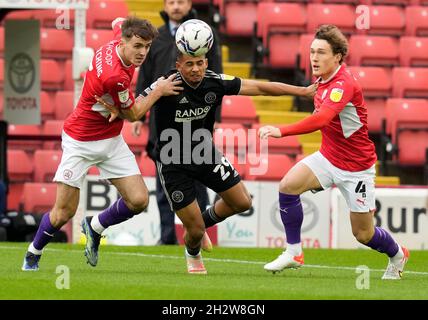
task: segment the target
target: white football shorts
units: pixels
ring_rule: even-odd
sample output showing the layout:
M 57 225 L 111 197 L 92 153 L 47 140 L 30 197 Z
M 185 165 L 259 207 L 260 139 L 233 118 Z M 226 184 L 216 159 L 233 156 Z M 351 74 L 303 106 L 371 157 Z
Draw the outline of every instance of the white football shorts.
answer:
M 54 177 L 53 181 L 60 182 L 75 187 L 80 188 L 87 173 L 88 169 L 92 166 L 97 166 L 100 172 L 100 179 L 106 179 L 119 178 L 141 174 L 135 156 L 131 151 L 121 135 L 112 138 L 95 141 L 78 141 L 72 138 L 63 131 L 62 134 L 62 146 L 63 152 L 61 161 Z
M 323 188 L 326 189 L 334 185 L 336 185 L 344 197 L 349 207 L 352 212 L 368 212 L 375 209 L 375 177 L 376 173 L 375 169 L 375 165 L 368 169 L 363 171 L 353 172 L 343 170 L 336 167 L 332 164 L 318 151 L 301 160 L 301 162 L 308 166 L 315 175 Z

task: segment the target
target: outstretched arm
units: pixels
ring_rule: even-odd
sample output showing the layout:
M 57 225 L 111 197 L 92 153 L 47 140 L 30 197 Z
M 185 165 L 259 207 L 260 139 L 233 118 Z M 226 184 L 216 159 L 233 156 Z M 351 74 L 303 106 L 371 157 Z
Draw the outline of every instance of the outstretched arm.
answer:
M 95 96 L 95 99 L 111 112 L 111 115 L 109 121 L 110 122 L 114 121 L 118 116 L 122 118 L 126 119 L 132 122 L 138 120 L 146 114 L 161 96 L 178 95 L 184 88 L 179 86 L 182 82 L 181 80 L 174 80 L 177 74 L 173 74 L 166 79 L 162 77 L 157 80 L 152 86 L 153 87 L 146 96 L 141 95 L 137 97 L 134 105 L 130 108 L 126 109 L 122 109 L 115 106 L 109 104 L 100 97 Z
M 275 96 L 286 95 L 305 96 L 311 98 L 315 95 L 318 84 L 316 83 L 311 85 L 307 87 L 303 87 L 291 85 L 279 82 L 267 82 L 255 80 L 242 79 L 239 95 L 255 96 L 258 95 L 266 95 Z
M 331 108 L 325 107 L 318 112 L 295 123 L 290 125 L 280 127 L 268 126 L 264 126 L 259 129 L 259 137 L 264 140 L 270 136 L 275 138 L 279 138 L 292 135 L 296 135 L 309 133 L 314 132 L 324 127 L 330 123 L 333 118 L 337 115 L 335 111 Z

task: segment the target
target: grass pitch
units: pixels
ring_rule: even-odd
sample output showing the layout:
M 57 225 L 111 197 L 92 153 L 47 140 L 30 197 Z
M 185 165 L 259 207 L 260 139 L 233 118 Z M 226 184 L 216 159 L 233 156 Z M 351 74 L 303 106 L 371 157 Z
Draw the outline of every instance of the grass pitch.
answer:
M 128 247 L 101 246 L 98 266 L 94 268 L 88 265 L 83 254 L 83 245 L 49 244 L 45 251 L 40 263 L 40 270 L 36 272 L 21 272 L 22 262 L 28 243 L 0 243 L 0 299 L 134 299 L 157 300 L 272 300 L 307 299 L 428 299 L 428 251 L 412 251 L 402 281 L 386 281 L 380 279 L 387 264 L 387 257 L 371 250 L 345 250 L 305 249 L 305 266 L 297 270 L 286 270 L 281 273 L 273 275 L 263 270 L 263 265 L 281 253 L 281 249 L 253 248 L 223 248 L 215 247 L 212 253 L 203 253 L 208 275 L 187 275 L 183 246 Z M 369 278 L 362 282 L 361 278 L 362 274 L 355 271 L 358 266 L 368 266 Z

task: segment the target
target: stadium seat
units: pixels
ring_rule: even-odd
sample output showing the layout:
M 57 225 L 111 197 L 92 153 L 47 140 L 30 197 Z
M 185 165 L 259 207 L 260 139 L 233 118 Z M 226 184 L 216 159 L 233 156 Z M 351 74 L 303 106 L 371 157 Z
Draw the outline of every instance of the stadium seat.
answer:
M 5 38 L 4 27 L 0 27 L 0 57 L 3 57 L 4 53 L 4 46 Z
M 74 41 L 74 34 L 72 30 L 61 30 L 49 28 L 42 28 L 40 31 L 40 45 L 42 58 L 63 59 L 71 58 Z
M 399 49 L 398 40 L 392 37 L 384 36 L 375 36 L 355 35 L 350 38 L 349 45 L 349 49 L 350 55 L 349 60 L 349 64 L 355 66 L 394 66 L 399 65 Z
M 34 182 L 51 182 L 61 161 L 62 151 L 52 150 L 37 150 L 34 154 Z
M 4 80 L 4 60 L 2 59 L 0 59 L 0 89 L 3 89 L 4 83 L 3 84 Z
M 279 3 L 274 2 L 270 3 L 259 3 L 257 10 L 257 36 L 263 38 L 265 44 L 266 44 L 270 34 L 281 33 L 304 33 L 305 31 L 307 20 L 306 10 L 304 5 L 295 3 Z
M 386 103 L 385 99 L 365 99 L 366 107 L 367 105 L 368 119 L 367 117 L 368 127 L 369 133 L 380 133 L 382 130 L 382 121 L 385 117 L 385 107 Z
M 224 123 L 228 122 L 237 123 L 241 123 L 245 125 L 249 125 L 255 123 L 257 123 L 258 119 L 256 112 L 255 106 L 253 100 L 248 96 L 227 96 L 223 98 L 221 113 L 222 122 Z
M 224 28 L 221 28 L 221 31 L 229 36 L 233 36 L 250 37 L 253 33 L 253 26 L 256 21 L 257 17 L 257 2 L 235 2 L 227 1 L 224 5 L 224 10 L 223 15 L 225 20 L 224 23 Z
M 140 136 L 137 137 L 132 134 L 132 125 L 129 121 L 125 121 L 123 125 L 122 131 L 122 135 L 125 141 L 133 152 L 139 154 L 143 153 L 145 150 L 146 144 L 147 146 L 149 132 L 148 131 L 148 127 L 145 123 L 141 128 L 141 131 Z
M 65 62 L 64 69 L 65 78 L 64 81 L 64 85 L 63 87 L 65 91 L 73 91 L 74 89 L 74 81 L 72 75 L 72 61 L 71 59 L 67 59 Z
M 25 212 L 38 213 L 43 213 L 51 209 L 55 202 L 56 196 L 56 183 L 30 183 L 28 182 L 24 184 L 22 199 L 23 208 Z
M 43 121 L 50 119 L 53 119 L 55 116 L 55 112 L 54 104 L 52 101 L 51 97 L 48 92 L 42 91 L 40 93 L 40 102 L 41 116 Z
M 113 34 L 112 30 L 105 30 L 87 29 L 86 38 L 87 43 L 87 47 L 88 47 L 92 48 L 95 52 L 102 46 L 113 40 Z
M 301 145 L 299 141 L 297 136 L 288 136 L 280 139 L 272 138 L 268 138 L 268 152 L 274 154 L 286 154 L 290 156 L 295 156 L 303 151 L 302 150 Z M 260 140 L 257 133 L 260 127 L 264 126 L 266 124 L 253 124 L 252 129 L 254 129 L 256 133 L 256 139 L 249 139 L 249 153 L 255 152 L 258 153 L 260 152 Z
M 33 152 L 38 149 L 41 149 L 42 145 L 42 141 L 40 140 L 41 130 L 40 126 L 34 125 L 14 125 L 10 124 L 8 127 L 8 133 L 9 137 L 8 146 L 10 148 L 17 149 L 21 149 L 29 152 Z
M 34 165 L 29 156 L 26 152 L 22 150 L 8 149 L 7 152 L 7 169 L 10 182 L 20 182 L 31 181 L 33 177 Z
M 286 173 L 291 169 L 294 163 L 288 155 L 274 154 L 260 155 L 248 154 L 245 176 L 247 180 L 264 180 L 277 181 L 281 180 Z
M 305 34 L 300 36 L 299 53 L 299 68 L 305 72 L 305 75 L 306 79 L 309 79 L 311 74 L 310 53 L 310 49 L 312 42 L 314 39 L 314 35 L 312 34 Z
M 90 0 L 90 8 L 87 12 L 87 18 L 88 28 L 111 29 L 111 25 L 112 21 L 118 17 L 127 17 L 129 14 L 128 8 L 125 1 L 94 0 Z
M 350 70 L 362 87 L 364 96 L 372 98 L 387 98 L 391 96 L 392 92 L 391 70 L 389 68 L 373 67 L 357 67 L 349 67 Z
M 399 45 L 400 61 L 400 65 L 403 67 L 428 67 L 428 37 L 401 37 Z
M 68 115 L 72 113 L 74 109 L 74 92 L 72 91 L 57 91 L 55 97 L 55 119 L 58 120 L 65 120 L 68 116 Z
M 428 98 L 428 92 L 427 88 L 428 80 L 428 68 L 394 68 L 392 73 L 393 91 L 393 96 L 399 98 Z
M 148 157 L 147 153 L 144 152 L 138 159 L 138 163 L 141 173 L 144 177 L 155 177 L 156 175 L 156 165 L 154 161 Z
M 265 63 L 274 68 L 295 68 L 297 61 L 297 56 L 299 52 L 300 40 L 299 35 L 270 34 L 268 41 L 267 46 L 269 53 L 267 59 L 265 59 Z M 287 52 L 288 53 L 284 54 L 284 48 L 287 48 Z
M 329 24 L 333 24 L 340 28 L 343 33 L 348 34 L 354 33 L 355 29 L 355 21 L 356 15 L 354 6 L 349 5 L 345 4 L 315 4 L 309 3 L 307 6 L 307 14 L 308 18 L 307 29 L 307 33 L 313 34 L 320 25 L 328 23 Z
M 418 6 L 410 6 L 405 8 L 406 20 L 406 35 L 411 36 L 428 36 L 428 7 Z
M 425 164 L 428 159 L 426 159 L 426 151 L 428 148 L 428 101 L 423 99 L 388 99 L 386 107 L 386 134 L 391 135 L 391 142 L 397 147 L 397 160 L 400 165 L 413 165 L 420 166 Z
M 9 186 L 8 185 L 9 189 L 7 196 L 7 209 L 10 210 L 19 210 L 23 192 L 24 184 L 25 183 L 16 183 L 12 181 L 10 181 Z
M 370 26 L 367 32 L 368 34 L 379 35 L 385 35 L 398 36 L 404 34 L 406 24 L 404 12 L 402 8 L 398 6 L 370 6 Z
M 51 140 L 43 142 L 43 149 L 50 150 L 61 150 L 61 136 L 64 123 L 64 121 L 62 120 L 47 120 L 46 122 L 45 120 L 42 130 L 42 135 L 51 136 L 56 136 L 58 140 L 54 141 L 51 141 Z
M 67 29 L 67 21 L 64 20 L 67 19 L 71 30 L 74 26 L 74 20 L 75 10 L 69 10 L 65 11 L 58 8 L 59 10 L 57 13 L 56 10 L 33 10 L 33 18 L 37 19 L 37 20 L 41 21 L 41 26 L 45 28 L 55 28 L 60 27 Z M 60 28 L 57 30 L 61 30 Z
M 52 59 L 40 59 L 40 70 L 41 86 L 42 90 L 52 91 L 53 90 L 61 90 L 63 86 L 64 82 L 64 73 L 58 62 Z

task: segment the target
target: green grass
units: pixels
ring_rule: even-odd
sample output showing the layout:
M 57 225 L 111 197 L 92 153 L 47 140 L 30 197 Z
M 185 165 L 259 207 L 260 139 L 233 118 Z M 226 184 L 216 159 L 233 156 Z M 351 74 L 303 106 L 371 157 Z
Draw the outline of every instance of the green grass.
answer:
M 129 247 L 101 246 L 99 265 L 95 269 L 86 264 L 82 245 L 49 244 L 43 255 L 38 272 L 22 272 L 20 268 L 28 244 L 20 243 L 0 243 L 0 299 L 151 299 L 168 300 L 172 299 L 215 300 L 233 299 L 254 300 L 317 299 L 428 299 L 428 251 L 412 251 L 403 279 L 399 281 L 384 281 L 380 280 L 388 258 L 372 250 L 341 250 L 305 249 L 305 266 L 298 270 L 286 270 L 279 274 L 272 275 L 263 270 L 263 264 L 275 258 L 281 251 L 280 249 L 252 248 L 214 248 L 213 253 L 204 253 L 204 261 L 209 275 L 190 275 L 186 273 L 183 246 Z M 360 290 L 356 288 L 356 280 L 359 275 L 354 269 L 361 264 L 370 268 L 370 289 Z M 57 267 L 61 265 L 67 266 L 70 271 L 70 289 L 56 289 L 57 277 L 63 277 L 63 273 L 56 273 Z

